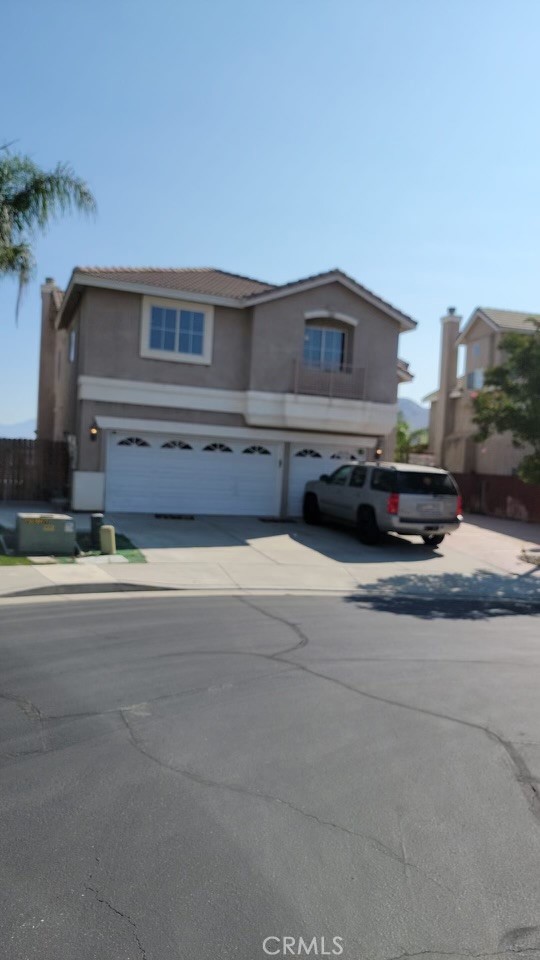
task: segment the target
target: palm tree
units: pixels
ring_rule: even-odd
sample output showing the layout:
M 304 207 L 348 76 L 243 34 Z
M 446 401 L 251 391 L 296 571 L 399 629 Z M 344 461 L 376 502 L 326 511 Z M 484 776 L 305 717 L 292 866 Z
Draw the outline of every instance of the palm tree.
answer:
M 16 312 L 18 314 L 22 293 L 32 275 L 35 265 L 32 242 L 37 232 L 43 232 L 53 217 L 76 210 L 86 213 L 95 213 L 96 202 L 87 184 L 76 176 L 69 165 L 60 163 L 51 171 L 42 170 L 26 155 L 12 154 L 5 145 L 0 160 L 0 275 L 17 276 L 19 285 Z
M 398 415 L 398 419 L 396 431 L 395 454 L 396 461 L 408 463 L 410 454 L 414 452 L 422 452 L 427 448 L 428 438 L 428 431 L 424 428 L 412 431 L 411 430 L 408 423 L 400 412 Z

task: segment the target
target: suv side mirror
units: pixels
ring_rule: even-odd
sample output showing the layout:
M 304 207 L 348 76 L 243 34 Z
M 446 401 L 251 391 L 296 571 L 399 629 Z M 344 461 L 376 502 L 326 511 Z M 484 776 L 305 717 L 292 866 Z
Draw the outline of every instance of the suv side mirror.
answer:
M 321 474 L 319 479 L 323 482 L 328 482 L 329 478 L 329 475 L 325 474 Z

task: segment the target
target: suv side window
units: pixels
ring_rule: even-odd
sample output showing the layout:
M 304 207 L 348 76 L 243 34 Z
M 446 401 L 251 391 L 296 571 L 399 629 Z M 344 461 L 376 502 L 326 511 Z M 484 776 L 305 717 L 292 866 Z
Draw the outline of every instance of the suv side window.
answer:
M 339 468 L 331 475 L 328 482 L 332 484 L 345 486 L 348 482 L 351 473 L 354 467 L 347 465 Z
M 367 471 L 365 466 L 356 466 L 353 471 L 350 483 L 350 486 L 359 488 L 364 486 Z
M 377 468 L 373 470 L 371 481 L 371 488 L 377 490 L 385 492 L 394 492 L 396 485 L 394 472 L 386 469 Z

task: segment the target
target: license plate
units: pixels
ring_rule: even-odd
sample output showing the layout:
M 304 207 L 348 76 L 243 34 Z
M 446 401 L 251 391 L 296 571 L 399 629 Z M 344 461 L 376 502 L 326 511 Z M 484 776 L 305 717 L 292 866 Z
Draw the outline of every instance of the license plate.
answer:
M 419 513 L 423 516 L 427 516 L 432 517 L 441 515 L 441 510 L 440 506 L 436 503 L 427 503 L 419 505 Z

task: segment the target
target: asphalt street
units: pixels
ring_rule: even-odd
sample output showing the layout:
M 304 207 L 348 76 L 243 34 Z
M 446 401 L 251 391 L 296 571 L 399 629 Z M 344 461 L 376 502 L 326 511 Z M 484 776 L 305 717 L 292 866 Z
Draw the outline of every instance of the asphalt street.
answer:
M 127 597 L 5 605 L 0 610 L 0 785 L 2 904 L 2 960 L 263 960 L 269 956 L 342 956 L 346 960 L 452 956 L 540 958 L 540 618 L 522 605 L 440 601 L 299 597 Z

